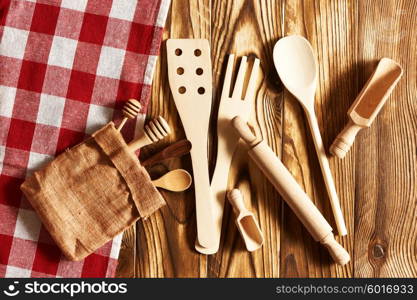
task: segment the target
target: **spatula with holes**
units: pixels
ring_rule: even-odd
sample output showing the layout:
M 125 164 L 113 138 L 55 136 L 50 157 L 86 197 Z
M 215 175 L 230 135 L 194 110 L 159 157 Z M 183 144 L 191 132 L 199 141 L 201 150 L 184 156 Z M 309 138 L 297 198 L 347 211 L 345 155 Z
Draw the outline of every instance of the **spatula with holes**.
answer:
M 197 243 L 203 247 L 211 247 L 216 244 L 215 233 L 215 226 L 213 214 L 213 198 L 210 187 L 207 148 L 209 123 L 212 103 L 212 73 L 210 50 L 208 41 L 203 39 L 168 39 L 167 44 L 168 78 L 172 94 L 188 140 L 191 142 L 192 146 L 190 153 L 192 162 L 194 182 L 196 206 L 197 232 Z

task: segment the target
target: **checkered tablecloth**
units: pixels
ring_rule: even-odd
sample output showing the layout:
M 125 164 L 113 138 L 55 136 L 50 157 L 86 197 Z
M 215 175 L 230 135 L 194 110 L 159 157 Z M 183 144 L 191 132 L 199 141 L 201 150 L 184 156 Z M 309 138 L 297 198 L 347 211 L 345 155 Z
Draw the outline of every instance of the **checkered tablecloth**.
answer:
M 19 187 L 26 177 L 65 149 L 83 140 L 86 136 L 112 119 L 120 119 L 121 114 L 119 109 L 128 98 L 138 98 L 146 108 L 149 97 L 153 70 L 159 50 L 162 32 L 170 1 L 166 0 L 0 0 L 0 277 L 114 277 L 121 241 L 121 235 L 82 261 L 72 262 L 65 259 L 44 228 L 27 200 L 23 197 Z M 141 115 L 136 122 L 127 123 L 124 134 L 132 137 L 135 128 L 142 125 L 145 116 Z

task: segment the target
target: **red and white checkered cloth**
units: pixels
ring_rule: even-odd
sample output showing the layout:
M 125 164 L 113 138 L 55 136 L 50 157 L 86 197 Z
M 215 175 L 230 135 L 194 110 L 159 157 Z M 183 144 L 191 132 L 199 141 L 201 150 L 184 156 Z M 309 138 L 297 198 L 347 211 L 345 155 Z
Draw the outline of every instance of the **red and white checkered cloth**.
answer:
M 82 261 L 72 262 L 65 259 L 44 228 L 27 200 L 23 197 L 19 187 L 26 176 L 64 150 L 80 141 L 113 118 L 121 118 L 120 108 L 128 98 L 138 98 L 146 108 L 149 97 L 153 70 L 159 50 L 162 32 L 170 2 L 165 0 L 0 0 L 0 277 L 114 277 L 121 241 L 121 235 Z M 143 125 L 143 114 L 136 124 L 127 123 L 125 133 L 132 137 L 134 127 Z

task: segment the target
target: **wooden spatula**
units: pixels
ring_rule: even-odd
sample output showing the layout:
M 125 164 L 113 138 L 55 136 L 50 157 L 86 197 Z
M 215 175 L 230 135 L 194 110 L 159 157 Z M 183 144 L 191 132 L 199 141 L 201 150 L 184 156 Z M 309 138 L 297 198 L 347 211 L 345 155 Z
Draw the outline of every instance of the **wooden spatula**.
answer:
M 215 226 L 213 214 L 213 199 L 210 187 L 207 149 L 209 124 L 212 102 L 212 73 L 210 49 L 208 41 L 203 39 L 168 39 L 167 44 L 168 78 L 172 94 L 186 134 L 187 138 L 192 144 L 191 155 L 193 171 L 196 204 L 197 236 L 198 243 L 203 247 L 211 247 L 216 244 L 215 233 Z
M 337 137 L 330 148 L 330 152 L 340 158 L 344 157 L 351 147 L 357 134 L 362 128 L 369 127 L 383 106 L 401 77 L 403 72 L 401 66 L 396 62 L 388 58 L 382 58 L 377 67 L 348 111 L 349 122 L 343 130 Z

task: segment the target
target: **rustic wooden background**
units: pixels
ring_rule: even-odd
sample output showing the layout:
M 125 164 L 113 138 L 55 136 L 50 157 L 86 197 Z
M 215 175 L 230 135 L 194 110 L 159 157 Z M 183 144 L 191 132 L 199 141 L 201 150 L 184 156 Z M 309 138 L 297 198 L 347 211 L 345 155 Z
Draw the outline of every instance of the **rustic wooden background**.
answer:
M 194 249 L 196 231 L 193 190 L 178 194 L 162 192 L 169 204 L 147 220 L 139 222 L 125 233 L 117 273 L 118 277 L 382 277 L 417 277 L 417 101 L 417 1 L 403 0 L 337 0 L 333 1 L 271 0 L 173 0 L 163 38 L 206 38 L 211 42 L 214 87 L 212 116 L 216 116 L 228 53 L 260 57 L 262 67 L 261 84 L 257 92 L 252 121 L 258 125 L 263 136 L 330 222 L 335 225 L 309 130 L 301 108 L 280 83 L 273 65 L 272 52 L 274 44 L 280 37 L 291 34 L 302 34 L 312 43 L 319 62 L 319 80 L 316 96 L 316 109 L 324 142 L 327 149 L 347 121 L 346 112 L 381 57 L 387 56 L 399 62 L 405 69 L 404 76 L 372 126 L 359 134 L 353 147 L 344 160 L 330 158 L 330 164 L 348 227 L 349 236 L 338 239 L 352 255 L 352 262 L 343 267 L 333 264 L 325 249 L 315 243 L 293 214 L 243 151 L 236 153 L 229 179 L 229 186 L 240 186 L 255 211 L 266 239 L 264 246 L 254 253 L 247 253 L 236 229 L 230 206 L 226 206 L 220 251 L 214 256 L 199 255 Z M 163 115 L 176 130 L 169 140 L 148 147 L 141 155 L 143 159 L 172 142 L 185 137 L 168 85 L 165 42 L 163 45 L 154 78 L 149 116 Z M 153 177 L 172 168 L 182 167 L 191 171 L 190 157 L 186 156 L 149 170 Z M 210 160 L 213 167 L 215 158 L 211 154 Z

